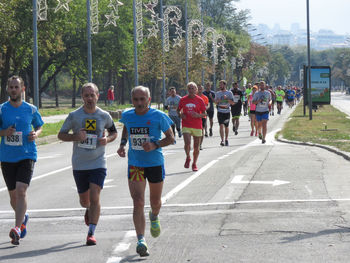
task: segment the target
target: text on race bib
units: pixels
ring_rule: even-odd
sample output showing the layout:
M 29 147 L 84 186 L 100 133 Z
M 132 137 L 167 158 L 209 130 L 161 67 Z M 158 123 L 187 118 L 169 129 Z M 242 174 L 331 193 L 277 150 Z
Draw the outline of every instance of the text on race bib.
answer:
M 87 138 L 83 141 L 81 141 L 78 143 L 78 147 L 88 149 L 96 149 L 97 145 L 97 135 L 93 134 L 87 134 Z
M 18 131 L 17 130 L 14 134 L 5 137 L 5 144 L 11 146 L 19 146 L 23 145 L 23 136 L 22 132 Z
M 131 146 L 133 150 L 143 150 L 143 149 L 142 145 L 147 142 L 150 142 L 149 129 L 148 127 L 143 127 L 145 128 L 140 127 L 142 128 L 130 128 L 130 134 Z

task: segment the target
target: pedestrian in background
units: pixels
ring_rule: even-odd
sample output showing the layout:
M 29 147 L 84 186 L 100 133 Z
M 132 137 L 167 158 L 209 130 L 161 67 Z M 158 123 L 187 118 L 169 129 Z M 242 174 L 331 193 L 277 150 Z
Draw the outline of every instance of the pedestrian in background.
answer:
M 108 90 L 107 95 L 108 104 L 109 106 L 113 105 L 115 98 L 114 91 L 114 87 L 115 86 L 111 85 Z
M 22 100 L 22 95 L 25 89 L 23 80 L 18 76 L 13 76 L 8 80 L 7 87 L 7 92 L 10 100 L 0 105 L 0 134 L 1 138 L 0 157 L 2 173 L 10 196 L 10 203 L 15 213 L 15 227 L 11 229 L 9 235 L 11 239 L 11 243 L 15 245 L 19 245 L 19 240 L 25 237 L 27 231 L 26 227 L 29 217 L 26 213 L 27 207 L 27 202 L 26 193 L 33 175 L 34 164 L 37 159 L 37 151 L 35 141 L 40 135 L 44 123 L 38 110 L 35 106 L 28 103 Z

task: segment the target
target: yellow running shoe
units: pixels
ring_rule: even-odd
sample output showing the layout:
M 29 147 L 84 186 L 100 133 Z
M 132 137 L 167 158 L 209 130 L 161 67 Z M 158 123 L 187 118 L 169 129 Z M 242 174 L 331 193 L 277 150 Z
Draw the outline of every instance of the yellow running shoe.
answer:
M 151 219 L 151 211 L 149 211 L 149 216 L 151 224 L 150 228 L 150 232 L 152 236 L 153 237 L 155 238 L 159 236 L 161 232 L 161 227 L 159 217 L 157 217 L 157 219 L 153 221 Z

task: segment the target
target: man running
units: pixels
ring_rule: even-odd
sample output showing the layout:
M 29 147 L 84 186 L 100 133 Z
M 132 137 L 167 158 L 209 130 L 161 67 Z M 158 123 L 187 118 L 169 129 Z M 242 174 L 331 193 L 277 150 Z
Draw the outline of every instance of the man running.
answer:
M 271 106 L 270 104 L 269 109 L 270 115 L 274 116 L 274 107 L 276 98 L 276 94 L 275 91 L 274 91 L 272 86 L 270 85 L 271 86 L 267 86 L 267 90 L 270 92 L 271 96 Z
M 217 92 L 215 96 L 215 104 L 216 102 L 218 108 L 217 115 L 218 120 L 220 127 L 221 146 L 229 146 L 228 139 L 229 130 L 230 114 L 230 105 L 234 104 L 233 100 L 233 96 L 232 92 L 228 91 L 226 88 L 227 84 L 225 80 L 220 80 L 219 85 L 220 91 Z
M 181 138 L 182 134 L 181 129 L 181 120 L 177 112 L 177 110 L 181 96 L 177 95 L 175 87 L 170 87 L 169 92 L 170 92 L 170 96 L 167 98 L 166 102 L 165 107 L 168 111 L 168 114 L 170 118 L 173 122 L 172 127 L 173 133 L 175 137 L 175 127 L 176 129 L 180 138 Z
M 281 86 L 279 85 L 277 88 L 276 93 L 277 110 L 278 111 L 277 114 L 281 114 L 281 111 L 283 107 L 283 103 L 285 95 L 285 92 L 283 91 Z
M 209 101 L 208 97 L 203 94 L 203 88 L 199 83 L 198 87 L 198 91 L 197 95 L 203 99 L 204 103 L 207 111 L 210 106 L 209 105 Z M 207 121 L 207 116 L 204 116 L 202 119 L 202 135 L 200 143 L 200 150 L 202 150 L 202 145 L 204 137 L 204 130 L 206 129 Z M 207 133 L 206 136 L 207 137 L 208 137 Z
M 254 94 L 253 99 L 253 103 L 257 105 L 255 115 L 256 113 L 256 119 L 258 123 L 258 127 L 259 137 L 262 141 L 263 145 L 266 141 L 267 127 L 267 122 L 269 119 L 269 105 L 271 105 L 271 93 L 268 91 L 264 89 L 266 89 L 266 85 L 264 81 L 260 81 L 259 86 L 260 90 Z
M 0 134 L 1 138 L 0 157 L 2 173 L 10 196 L 10 204 L 15 213 L 15 227 L 11 229 L 9 234 L 12 245 L 19 245 L 19 240 L 25 237 L 27 231 L 26 226 L 29 217 L 26 213 L 27 207 L 27 202 L 26 193 L 30 183 L 33 174 L 34 164 L 37 159 L 37 151 L 35 141 L 40 135 L 44 123 L 36 107 L 22 100 L 22 95 L 25 89 L 23 80 L 18 76 L 13 76 L 8 80 L 7 87 L 7 92 L 10 100 L 0 105 Z
M 205 88 L 205 92 L 204 90 L 203 94 L 208 97 L 209 101 L 209 108 L 207 109 L 207 113 L 209 120 L 210 127 L 209 130 L 209 136 L 213 136 L 212 128 L 213 128 L 214 107 L 215 96 L 215 92 L 211 90 L 211 83 L 209 82 L 207 82 Z M 208 134 L 207 125 L 206 123 L 205 130 L 205 135 L 207 138 Z M 206 119 L 207 121 L 207 118 Z
M 191 160 L 190 154 L 191 146 L 191 137 L 193 137 L 193 154 L 192 171 L 198 171 L 197 162 L 199 155 L 200 147 L 200 143 L 202 136 L 202 120 L 206 115 L 206 108 L 203 100 L 197 95 L 196 95 L 198 90 L 197 85 L 193 82 L 187 83 L 188 95 L 181 98 L 177 111 L 182 120 L 182 131 L 185 143 L 184 148 L 186 155 L 186 160 L 184 166 L 185 168 L 189 168 Z
M 231 106 L 232 121 L 233 127 L 233 133 L 234 131 L 235 135 L 238 135 L 239 121 L 241 115 L 242 105 L 242 101 L 243 95 L 242 91 L 238 89 L 238 83 L 236 82 L 237 83 L 233 83 L 233 89 L 231 89 L 231 91 L 233 95 L 233 100 L 234 104 L 232 105 Z
M 99 91 L 97 86 L 93 83 L 85 83 L 82 88 L 81 93 L 84 104 L 76 110 L 70 113 L 64 122 L 58 135 L 59 139 L 66 142 L 73 142 L 73 150 L 72 161 L 73 173 L 80 201 L 80 205 L 86 209 L 85 214 L 85 223 L 89 228 L 86 243 L 87 246 L 96 245 L 96 240 L 94 236 L 96 226 L 98 222 L 100 214 L 100 194 L 103 187 L 105 178 L 107 174 L 107 170 L 105 150 L 107 144 L 115 140 L 117 136 L 117 131 L 112 118 L 109 113 L 97 107 L 97 103 L 99 96 Z M 106 128 L 108 132 L 108 136 L 104 136 Z M 68 133 L 71 129 L 73 133 Z
M 124 124 L 120 146 L 117 152 L 120 157 L 126 157 L 125 146 L 129 140 L 128 159 L 128 182 L 130 194 L 133 200 L 133 220 L 137 236 L 137 244 L 136 251 L 142 258 L 149 255 L 148 247 L 145 238 L 145 218 L 144 211 L 146 180 L 149 182 L 150 202 L 151 209 L 149 212 L 149 216 L 151 224 L 150 230 L 152 237 L 159 237 L 161 230 L 160 222 L 158 217 L 161 206 L 161 197 L 165 175 L 164 164 L 164 157 L 161 148 L 169 145 L 174 142 L 174 136 L 171 127 L 172 121 L 166 114 L 156 109 L 149 107 L 151 99 L 149 88 L 138 86 L 131 90 L 132 102 L 135 108 L 127 111 L 123 112 L 120 122 Z M 161 139 L 161 132 L 164 132 L 165 138 Z

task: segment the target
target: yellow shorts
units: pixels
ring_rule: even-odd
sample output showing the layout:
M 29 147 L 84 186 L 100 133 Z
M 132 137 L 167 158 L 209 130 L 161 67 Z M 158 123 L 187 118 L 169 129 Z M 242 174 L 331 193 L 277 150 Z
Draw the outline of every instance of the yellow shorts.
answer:
M 202 129 L 198 129 L 192 128 L 184 127 L 183 126 L 182 131 L 183 134 L 188 133 L 192 135 L 193 136 L 198 137 L 202 137 Z

